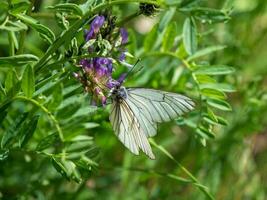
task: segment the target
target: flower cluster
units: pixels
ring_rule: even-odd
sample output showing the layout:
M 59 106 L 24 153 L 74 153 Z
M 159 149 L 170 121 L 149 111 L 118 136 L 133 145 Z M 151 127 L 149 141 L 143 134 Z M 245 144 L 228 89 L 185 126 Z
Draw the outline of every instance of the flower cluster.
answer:
M 104 106 L 106 102 L 108 94 L 111 88 L 121 85 L 125 78 L 125 74 L 121 75 L 118 80 L 112 79 L 112 74 L 114 70 L 114 60 L 124 61 L 126 56 L 125 55 L 126 50 L 125 45 L 128 41 L 128 32 L 122 28 L 118 29 L 114 29 L 114 32 L 118 32 L 120 37 L 115 38 L 111 38 L 110 35 L 118 35 L 118 34 L 114 34 L 106 35 L 104 39 L 100 32 L 106 28 L 109 28 L 108 20 L 106 20 L 104 16 L 96 16 L 90 25 L 90 29 L 85 31 L 85 42 L 93 41 L 90 46 L 86 50 L 88 54 L 93 53 L 101 56 L 86 59 L 86 58 L 79 60 L 80 73 L 74 73 L 74 77 L 79 80 L 82 84 L 86 92 L 90 93 L 92 96 L 93 104 L 97 105 L 100 103 Z M 104 51 L 98 46 L 104 41 L 109 44 L 112 48 L 105 51 L 106 52 L 104 56 L 101 53 Z M 118 54 L 117 58 L 113 58 L 115 50 Z

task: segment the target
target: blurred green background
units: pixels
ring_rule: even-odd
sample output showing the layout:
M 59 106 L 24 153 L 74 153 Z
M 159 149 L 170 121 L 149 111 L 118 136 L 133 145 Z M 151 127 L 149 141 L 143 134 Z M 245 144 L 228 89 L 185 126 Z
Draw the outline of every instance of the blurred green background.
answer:
M 204 1 L 202 5 L 218 9 L 225 8 L 232 8 L 231 18 L 228 22 L 215 24 L 197 24 L 199 33 L 208 32 L 199 38 L 199 48 L 211 45 L 226 45 L 226 48 L 208 56 L 209 62 L 214 64 L 218 63 L 232 66 L 236 69 L 235 73 L 226 78 L 235 86 L 236 92 L 228 94 L 228 99 L 234 111 L 221 113 L 228 121 L 228 126 L 216 126 L 215 131 L 216 135 L 215 139 L 208 140 L 205 148 L 196 138 L 193 130 L 185 126 L 178 126 L 176 121 L 159 125 L 158 135 L 154 138 L 157 143 L 163 146 L 204 185 L 208 187 L 217 200 L 263 200 L 267 198 L 267 102 L 266 84 L 267 64 L 267 2 L 263 0 L 214 0 Z M 94 141 L 100 152 L 97 158 L 98 167 L 87 175 L 86 181 L 79 184 L 65 179 L 51 166 L 50 160 L 40 155 L 21 150 L 13 150 L 5 161 L 0 161 L 0 199 L 144 199 L 188 199 L 201 200 L 206 198 L 199 190 L 190 183 L 183 183 L 167 175 L 169 173 L 183 177 L 187 177 L 175 163 L 155 148 L 152 148 L 156 156 L 156 160 L 150 160 L 143 155 L 139 156 L 133 156 L 124 148 L 113 134 L 109 123 L 107 110 L 99 109 L 92 114 L 74 122 L 86 124 L 88 129 L 81 129 L 79 133 L 94 136 Z M 186 71 L 179 78 L 174 78 L 177 61 L 164 57 L 156 59 L 152 57 L 142 59 L 141 65 L 146 66 L 125 84 L 129 86 L 139 86 L 152 87 L 164 90 L 191 93 L 184 88 L 189 78 Z M 129 51 L 137 57 L 142 57 L 143 51 L 144 38 L 156 22 L 164 17 L 165 11 L 161 11 L 153 17 L 140 16 L 123 25 L 135 36 L 137 47 L 133 47 L 134 43 L 129 44 Z M 35 1 L 36 9 L 31 15 L 58 34 L 62 31 L 55 22 L 53 13 L 49 13 L 46 7 L 64 1 Z M 49 46 L 38 37 L 35 31 L 27 31 L 24 50 L 41 57 Z M 113 12 L 121 20 L 139 7 L 130 5 L 114 7 Z M 0 31 L 0 56 L 9 56 L 8 43 L 6 32 Z M 47 126 L 46 130 L 37 130 L 35 139 L 40 141 L 41 137 L 53 132 L 53 127 L 42 119 L 38 126 Z M 177 30 L 181 35 L 185 16 L 181 13 L 177 12 L 172 20 L 177 22 Z M 89 105 L 88 100 L 79 88 L 82 105 Z M 6 68 L 1 68 L 0 79 L 3 84 L 5 78 Z M 14 110 L 18 110 L 22 107 L 19 103 L 12 106 Z M 67 119 L 62 118 L 63 123 L 68 123 Z M 83 1 L 71 1 L 77 3 Z M 188 90 L 193 87 L 189 85 Z M 15 112 L 11 115 L 16 116 Z

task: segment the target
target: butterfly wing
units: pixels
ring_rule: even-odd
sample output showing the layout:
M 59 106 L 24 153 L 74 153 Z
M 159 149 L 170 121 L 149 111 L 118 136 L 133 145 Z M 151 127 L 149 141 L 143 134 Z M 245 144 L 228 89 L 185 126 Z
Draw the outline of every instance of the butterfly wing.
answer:
M 139 154 L 139 148 L 152 159 L 154 159 L 154 156 L 150 146 L 147 138 L 156 135 L 157 127 L 157 123 L 169 121 L 176 118 L 184 113 L 189 111 L 193 109 L 194 105 L 193 101 L 189 98 L 175 93 L 171 93 L 163 91 L 151 89 L 141 88 L 127 88 L 127 98 L 120 101 L 114 101 L 111 108 L 110 120 L 116 135 L 123 144 L 133 153 L 137 155 Z
M 148 113 L 145 115 L 149 115 L 151 120 L 156 123 L 165 122 L 175 119 L 185 113 L 191 111 L 194 107 L 194 102 L 189 98 L 185 96 L 179 94 L 168 92 L 158 90 L 142 88 L 128 88 L 128 100 L 135 104 L 139 106 L 139 112 Z
M 140 124 L 136 114 L 134 113 L 132 109 L 129 105 L 126 100 L 123 100 L 119 102 L 113 102 L 112 107 L 111 105 L 110 121 L 112 125 L 114 131 L 117 136 L 122 143 L 133 153 L 137 155 L 139 155 L 139 149 L 140 149 L 153 160 L 155 157 L 153 153 L 143 129 Z

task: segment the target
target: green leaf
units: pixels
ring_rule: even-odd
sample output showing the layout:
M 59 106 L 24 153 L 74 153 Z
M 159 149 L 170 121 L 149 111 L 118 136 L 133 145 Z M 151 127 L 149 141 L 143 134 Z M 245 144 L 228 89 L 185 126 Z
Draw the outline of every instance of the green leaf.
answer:
M 67 148 L 66 149 L 68 153 L 73 152 L 80 152 L 85 151 L 90 149 L 90 148 L 93 144 L 93 140 L 92 140 L 93 138 L 88 136 L 80 135 L 81 136 L 77 136 L 70 141 L 67 141 L 71 143 L 67 146 Z
M 53 157 L 52 157 L 51 161 L 54 167 L 57 171 L 58 172 L 63 176 L 68 179 L 69 179 L 68 175 L 68 171 L 64 165 L 57 159 Z
M 229 125 L 227 120 L 222 117 L 218 116 L 216 116 L 218 123 L 219 124 L 226 126 L 228 126 Z
M 176 7 L 171 7 L 170 9 L 166 11 L 164 15 L 161 19 L 159 23 L 158 29 L 160 30 L 158 31 L 163 31 L 166 26 L 170 23 L 176 11 Z
M 230 104 L 223 100 L 215 99 L 207 99 L 207 104 L 211 106 L 220 110 L 227 111 L 231 111 L 232 109 L 230 105 Z
M 199 86 L 201 90 L 206 89 L 210 89 L 226 92 L 234 92 L 236 91 L 234 87 L 232 85 L 225 83 L 203 83 L 205 84 L 200 84 Z
M 61 12 L 72 13 L 76 15 L 81 16 L 83 15 L 83 12 L 78 5 L 71 3 L 65 3 L 63 4 L 58 4 L 54 6 L 49 6 L 48 9 L 53 9 L 59 12 Z
M 17 77 L 16 72 L 15 70 L 11 70 L 13 71 L 9 71 L 6 77 L 5 84 L 5 88 L 7 92 L 7 95 L 6 96 L 11 98 L 12 97 L 16 95 L 20 90 L 21 86 L 21 82 L 19 81 Z
M 4 30 L 14 32 L 19 31 L 26 30 L 28 29 L 26 25 L 23 23 L 19 21 L 15 21 L 15 22 L 9 20 L 4 24 L 6 25 L 0 25 L 0 30 Z
M 73 115 L 78 111 L 81 106 L 78 102 L 74 103 L 73 103 L 68 106 L 62 107 L 59 108 L 56 114 L 57 118 L 60 118 L 65 119 Z
M 179 7 L 180 7 L 183 8 L 181 7 L 186 7 L 198 2 L 200 0 L 182 0 L 182 2 L 174 0 L 173 0 L 174 2 L 179 3 Z
M 24 123 L 22 130 L 20 132 L 20 137 L 19 141 L 20 147 L 24 147 L 28 142 L 33 135 L 36 129 L 39 118 L 39 115 L 37 115 L 33 117 L 28 123 Z
M 191 61 L 201 57 L 206 56 L 214 52 L 222 50 L 226 48 L 226 46 L 211 46 L 197 51 L 192 55 L 187 58 L 187 61 Z
M 10 36 L 14 45 L 15 49 L 18 49 L 18 45 L 19 46 L 17 38 L 15 32 L 11 31 L 10 34 Z
M 97 167 L 99 165 L 96 162 L 89 158 L 85 156 L 83 156 L 76 162 L 74 163 L 79 167 L 88 171 L 91 171 Z
M 144 43 L 144 48 L 145 52 L 148 52 L 153 50 L 153 46 L 154 47 L 157 40 L 158 32 L 158 25 L 159 24 L 155 25 L 154 26 L 150 32 L 150 34 L 149 32 L 145 38 Z
M 219 10 L 210 8 L 200 7 L 188 7 L 184 8 L 180 8 L 179 10 L 181 11 L 192 15 L 198 19 L 201 20 L 202 23 L 206 23 L 207 21 L 208 23 L 223 22 L 228 21 L 230 18 L 228 11 Z
M 42 38 L 44 38 L 48 43 L 52 44 L 55 39 L 55 36 L 53 32 L 47 27 L 41 24 L 38 21 L 31 17 L 23 14 L 16 14 L 15 16 L 19 19 L 21 20 L 29 26 L 38 32 Z
M 4 161 L 8 156 L 9 154 L 9 150 L 7 149 L 0 149 L 0 161 Z
M 31 54 L 20 54 L 22 55 L 18 55 L 6 57 L 0 57 L 0 67 L 9 67 L 10 65 L 13 66 L 17 66 L 27 63 L 31 62 L 38 61 L 38 57 L 35 56 Z
M 23 74 L 21 83 L 21 87 L 25 95 L 30 98 L 33 94 L 35 90 L 35 82 L 34 73 L 32 67 L 29 65 L 27 65 L 25 69 Z
M 174 45 L 174 43 L 176 35 L 177 30 L 177 26 L 176 22 L 172 22 L 174 23 L 169 24 L 166 29 L 164 34 L 163 39 L 162 47 L 163 51 L 169 51 Z
M 16 74 L 17 73 L 13 70 L 12 70 L 8 72 L 6 76 L 5 83 L 5 87 L 6 91 L 8 91 L 15 85 L 18 80 Z
M 206 113 L 204 113 L 203 116 L 203 120 L 210 124 L 215 125 L 220 125 L 227 126 L 228 124 L 227 120 L 219 116 L 216 116 L 215 114 L 215 119 L 211 117 L 211 116 Z
M 12 0 L 11 3 L 13 5 L 9 6 L 11 7 L 10 13 L 11 11 L 12 14 L 21 13 L 28 10 L 28 9 L 31 4 L 29 0 L 22 0 L 16 1 L 18 0 Z
M 213 78 L 207 75 L 197 75 L 193 73 L 193 77 L 195 81 L 199 84 L 212 83 L 216 83 L 216 80 Z
M 225 93 L 221 91 L 218 89 L 219 90 L 215 89 L 205 88 L 200 90 L 201 94 L 207 97 L 209 97 L 217 99 L 225 99 L 226 97 Z
M 206 128 L 207 127 L 199 126 L 196 130 L 197 134 L 203 138 L 206 139 L 215 138 L 215 137 L 214 133 L 213 133 Z
M 25 121 L 27 119 L 28 113 L 29 112 L 27 112 L 18 116 L 14 122 L 9 126 L 4 134 L 2 139 L 1 142 L 1 148 L 5 148 L 11 145 L 14 141 L 16 138 L 22 125 Z
M 6 91 L 1 82 L 0 83 L 0 100 L 3 100 L 4 99 L 6 95 Z
M 48 148 L 54 144 L 60 141 L 59 138 L 58 134 L 56 133 L 49 135 L 42 139 L 38 144 L 36 148 L 36 151 L 41 151 Z
M 235 72 L 235 69 L 232 67 L 227 66 L 223 65 L 215 65 L 211 66 L 200 66 L 192 73 L 197 74 L 214 75 L 224 75 L 231 74 Z
M 2 123 L 3 119 L 4 120 L 8 113 L 7 111 L 4 111 L 0 112 L 0 126 Z M 1 129 L 1 126 L 0 127 Z
M 55 168 L 60 174 L 66 178 L 66 179 L 71 180 L 71 179 L 79 183 L 81 182 L 81 177 L 77 169 L 76 170 L 76 166 L 72 161 L 66 160 L 61 160 L 54 158 L 52 158 L 52 163 Z
M 53 89 L 52 93 L 52 97 L 51 101 L 48 106 L 49 109 L 52 110 L 56 110 L 58 106 L 62 103 L 63 98 L 63 94 L 62 91 L 63 87 L 61 83 L 58 83 Z
M 12 101 L 10 100 L 12 99 L 9 99 L 5 100 L 5 101 L 1 103 L 0 108 L 0 113 L 1 113 L 5 112 L 8 107 L 10 106 Z
M 183 43 L 186 51 L 189 55 L 193 55 L 196 52 L 197 48 L 197 33 L 195 24 L 193 20 L 193 18 L 187 18 L 184 23 L 183 28 Z
M 129 41 L 130 41 L 128 46 L 127 46 L 130 53 L 134 55 L 135 55 L 135 54 L 137 47 L 137 42 L 135 33 L 131 28 L 129 31 L 128 29 L 129 37 Z

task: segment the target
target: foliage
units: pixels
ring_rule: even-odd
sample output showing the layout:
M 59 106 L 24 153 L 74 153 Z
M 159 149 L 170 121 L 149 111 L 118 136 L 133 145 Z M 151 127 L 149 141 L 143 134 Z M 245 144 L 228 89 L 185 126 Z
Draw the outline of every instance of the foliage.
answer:
M 198 0 L 101 0 L 58 1 L 0 0 L 1 5 L 0 12 L 0 137 L 1 141 L 0 156 L 0 199 L 57 199 L 61 198 L 72 199 L 210 199 L 265 199 L 266 187 L 266 143 L 266 121 L 264 117 L 267 111 L 265 77 L 266 73 L 264 52 L 266 52 L 266 6 L 263 0 L 248 1 L 232 0 L 221 1 L 217 0 L 211 2 Z M 91 94 L 85 93 L 83 87 L 73 76 L 73 72 L 77 72 L 77 64 L 83 57 L 106 57 L 103 50 L 90 55 L 81 54 L 81 49 L 85 45 L 84 32 L 96 15 L 105 14 L 117 16 L 116 26 L 126 28 L 129 33 L 129 41 L 127 45 L 126 64 L 114 59 L 116 65 L 115 78 L 127 70 L 127 63 L 133 64 L 139 59 L 138 67 L 141 69 L 127 78 L 126 86 L 153 88 L 185 94 L 193 99 L 197 105 L 194 111 L 172 122 L 160 125 L 157 136 L 150 141 L 155 151 L 156 160 L 150 160 L 143 155 L 137 157 L 129 153 L 120 143 L 114 135 L 108 120 L 109 107 L 97 107 L 90 104 Z M 149 31 L 141 24 L 149 20 Z M 104 49 L 109 45 L 103 40 Z

